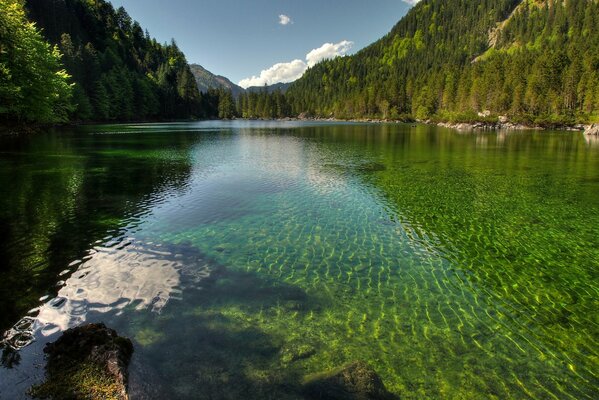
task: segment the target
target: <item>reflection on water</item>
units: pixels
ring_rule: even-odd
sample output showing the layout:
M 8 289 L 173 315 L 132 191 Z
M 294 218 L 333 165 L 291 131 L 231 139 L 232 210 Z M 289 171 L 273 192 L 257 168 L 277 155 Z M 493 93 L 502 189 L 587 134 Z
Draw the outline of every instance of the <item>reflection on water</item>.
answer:
M 6 351 L 0 375 L 0 395 L 18 399 L 44 372 L 39 368 L 42 344 L 55 339 L 63 329 L 88 321 L 103 321 L 134 340 L 136 351 L 131 370 L 131 398 L 300 398 L 298 384 L 304 376 L 357 359 L 369 360 L 391 390 L 405 398 L 593 398 L 598 384 L 597 268 L 599 261 L 599 150 L 578 132 L 461 133 L 425 126 L 255 122 L 204 122 L 200 123 L 92 127 L 82 131 L 1 143 L 0 182 L 12 190 L 5 192 L 0 256 L 7 266 L 0 270 L 1 303 L 9 311 L 1 321 L 7 330 L 5 344 L 21 351 Z
M 80 266 L 74 274 L 64 283 L 64 287 L 60 289 L 56 298 L 41 307 L 37 319 L 43 328 L 42 334 L 47 335 L 79 325 L 85 322 L 87 314 L 93 311 L 121 310 L 134 303 L 136 311 L 149 307 L 157 313 L 164 307 L 179 284 L 179 275 L 178 271 L 182 266 L 175 261 L 159 259 L 166 253 L 155 250 L 148 250 L 128 242 L 116 248 L 100 248 L 94 251 L 90 259 Z
M 599 147 L 599 135 L 585 135 L 585 139 L 589 146 L 594 147 Z

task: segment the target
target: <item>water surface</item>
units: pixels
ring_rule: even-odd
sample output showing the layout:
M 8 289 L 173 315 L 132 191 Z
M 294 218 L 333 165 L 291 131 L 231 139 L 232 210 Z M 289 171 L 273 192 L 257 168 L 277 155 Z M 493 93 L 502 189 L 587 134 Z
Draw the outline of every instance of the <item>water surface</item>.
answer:
M 69 327 L 100 320 L 134 340 L 135 352 L 131 367 L 131 398 L 225 399 L 246 398 L 296 399 L 298 384 L 307 375 L 360 359 L 371 363 L 390 390 L 404 398 L 475 399 L 487 398 L 592 399 L 598 394 L 599 224 L 599 144 L 573 132 L 462 133 L 429 126 L 277 122 L 203 122 L 171 124 L 95 126 L 22 138 L 0 138 L 0 329 L 7 331 L 0 373 L 0 398 L 26 398 L 26 388 L 43 378 L 43 346 Z

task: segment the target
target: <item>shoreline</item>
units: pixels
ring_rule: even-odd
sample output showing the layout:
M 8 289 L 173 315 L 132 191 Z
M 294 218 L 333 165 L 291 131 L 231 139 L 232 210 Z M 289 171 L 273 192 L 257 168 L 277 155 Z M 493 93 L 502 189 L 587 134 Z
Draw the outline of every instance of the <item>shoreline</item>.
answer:
M 563 125 L 547 126 L 522 124 L 503 119 L 496 121 L 458 122 L 424 120 L 400 120 L 371 118 L 357 119 L 340 119 L 336 118 L 306 117 L 286 117 L 288 118 L 270 119 L 281 121 L 306 121 L 370 123 L 396 123 L 433 125 L 450 129 L 454 129 L 460 131 L 475 131 L 508 130 L 514 131 L 529 130 L 535 130 L 539 131 L 550 130 L 560 130 L 576 132 L 582 132 L 588 135 L 599 135 L 599 123 Z M 243 120 L 262 120 L 260 119 L 237 118 Z
M 271 118 L 233 118 L 229 120 L 264 121 L 326 122 L 341 122 L 379 124 L 385 123 L 394 124 L 419 124 L 432 125 L 464 132 L 473 131 L 498 131 L 502 130 L 513 131 L 534 130 L 538 131 L 553 130 L 559 130 L 575 132 L 581 132 L 589 136 L 599 136 L 599 123 L 561 125 L 545 126 L 512 122 L 501 116 L 497 121 L 458 122 L 427 120 L 389 119 L 371 118 L 362 118 L 342 119 L 331 117 L 306 117 L 301 115 L 297 117 Z M 71 122 L 46 126 L 40 125 L 0 125 L 0 136 L 5 136 L 26 133 L 32 133 L 50 127 L 69 127 L 100 125 L 125 124 L 156 123 L 207 121 L 212 119 L 191 119 L 187 120 L 151 120 L 88 122 Z M 224 121 L 225 119 L 213 119 Z

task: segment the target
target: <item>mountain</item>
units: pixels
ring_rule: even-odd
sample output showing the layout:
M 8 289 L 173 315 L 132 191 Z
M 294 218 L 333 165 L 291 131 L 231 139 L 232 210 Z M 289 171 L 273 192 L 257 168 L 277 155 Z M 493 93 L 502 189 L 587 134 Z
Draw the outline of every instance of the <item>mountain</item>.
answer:
M 173 40 L 170 44 L 160 44 L 121 8 L 115 10 L 110 2 L 103 0 L 26 0 L 25 5 L 29 16 L 50 43 L 57 45 L 63 55 L 62 62 L 75 84 L 73 91 L 74 110 L 70 118 L 75 120 L 116 121 L 168 119 L 202 117 L 200 95 L 184 55 Z
M 492 120 L 504 115 L 512 120 L 546 125 L 599 120 L 599 29 L 599 2 L 595 0 L 498 0 L 473 1 L 453 0 L 422 0 L 383 38 L 354 55 L 325 61 L 313 67 L 289 88 L 287 96 L 295 115 L 304 112 L 314 115 L 344 118 L 359 117 L 436 119 L 453 121 L 479 119 L 481 114 Z
M 266 89 L 267 93 L 273 93 L 277 91 L 279 91 L 284 94 L 288 89 L 291 85 L 293 83 L 275 83 L 275 84 L 263 86 L 255 86 L 249 87 L 245 90 L 251 92 L 260 92 Z
M 285 93 L 292 83 L 279 83 L 263 86 L 252 86 L 245 89 L 233 83 L 227 78 L 223 76 L 217 75 L 207 70 L 199 64 L 190 64 L 190 69 L 193 74 L 200 92 L 206 93 L 211 89 L 222 89 L 232 92 L 234 98 L 238 98 L 242 93 L 249 92 L 257 93 L 262 91 L 266 88 L 267 93 L 275 93 L 278 89 L 281 93 Z
M 219 75 L 215 75 L 198 64 L 190 64 L 191 73 L 193 74 L 200 92 L 206 92 L 210 89 L 224 89 L 232 92 L 233 96 L 236 97 L 246 90 L 235 84 L 225 77 Z

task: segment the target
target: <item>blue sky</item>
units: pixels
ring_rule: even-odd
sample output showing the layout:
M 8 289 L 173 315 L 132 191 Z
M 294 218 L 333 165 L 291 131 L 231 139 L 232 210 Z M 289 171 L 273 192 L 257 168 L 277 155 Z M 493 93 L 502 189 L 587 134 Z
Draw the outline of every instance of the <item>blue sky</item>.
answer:
M 269 83 L 295 79 L 309 66 L 323 58 L 353 53 L 385 35 L 408 10 L 414 0 L 319 0 L 169 0 L 110 0 L 115 7 L 124 6 L 132 17 L 162 43 L 174 37 L 190 63 L 198 63 L 214 73 L 226 76 L 236 83 L 241 82 L 245 85 Z

